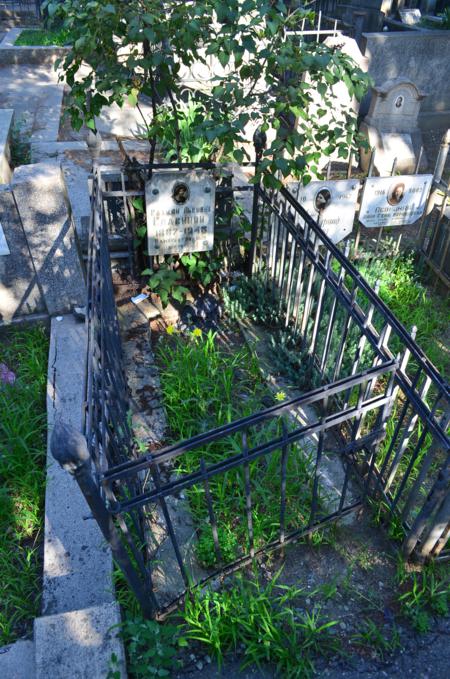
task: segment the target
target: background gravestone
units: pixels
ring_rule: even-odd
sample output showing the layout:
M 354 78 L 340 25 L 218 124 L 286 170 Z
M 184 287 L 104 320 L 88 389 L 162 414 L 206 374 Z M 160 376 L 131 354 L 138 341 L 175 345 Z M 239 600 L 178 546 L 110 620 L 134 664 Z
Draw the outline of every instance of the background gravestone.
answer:
M 50 315 L 68 313 L 76 306 L 83 306 L 86 302 L 86 291 L 84 271 L 77 238 L 70 213 L 60 164 L 48 162 L 21 166 L 15 170 L 12 185 L 24 230 L 40 286 Z
M 43 297 L 39 288 L 37 276 L 29 250 L 28 245 L 14 201 L 13 196 L 8 186 L 0 187 L 0 221 L 10 253 L 0 256 L 0 324 L 22 316 L 37 313 L 43 313 L 47 311 Z
M 422 144 L 422 135 L 417 123 L 422 100 L 428 95 L 419 91 L 412 81 L 405 78 L 400 77 L 385 82 L 382 86 L 373 88 L 371 104 L 368 114 L 360 126 L 360 132 L 367 137 L 370 148 L 376 148 L 374 171 L 382 176 L 390 174 L 395 159 L 397 159 L 396 169 L 400 172 L 413 174 Z M 370 153 L 361 148 L 361 167 L 366 173 L 370 160 Z M 427 161 L 423 153 L 420 169 L 426 169 Z

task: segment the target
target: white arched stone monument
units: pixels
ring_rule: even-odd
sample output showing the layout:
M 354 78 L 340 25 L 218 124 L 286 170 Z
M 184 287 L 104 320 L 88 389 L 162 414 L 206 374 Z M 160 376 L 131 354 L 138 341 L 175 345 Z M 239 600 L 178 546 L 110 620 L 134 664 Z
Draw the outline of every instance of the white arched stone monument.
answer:
M 403 77 L 387 80 L 382 86 L 372 88 L 372 98 L 368 114 L 360 126 L 360 131 L 368 140 L 370 149 L 375 148 L 374 171 L 382 176 L 390 174 L 395 158 L 397 171 L 404 173 L 413 173 L 417 162 L 422 144 L 421 132 L 418 126 L 418 118 L 422 101 L 427 95 L 419 90 L 413 82 Z M 361 148 L 361 164 L 363 171 L 367 171 L 370 160 L 370 153 Z M 424 154 L 422 154 L 421 169 L 426 169 L 427 162 Z

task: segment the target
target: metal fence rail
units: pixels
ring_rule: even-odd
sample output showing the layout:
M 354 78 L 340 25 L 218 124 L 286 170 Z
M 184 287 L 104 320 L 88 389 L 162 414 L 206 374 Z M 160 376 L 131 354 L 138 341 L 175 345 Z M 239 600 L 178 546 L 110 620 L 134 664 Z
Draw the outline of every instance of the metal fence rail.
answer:
M 250 272 L 270 292 L 286 332 L 290 333 L 300 351 L 313 362 L 322 386 L 299 397 L 150 454 L 137 456 L 130 421 L 130 401 L 123 366 L 109 255 L 111 200 L 123 201 L 118 213 L 124 216 L 124 240 L 130 243 L 131 199 L 144 193 L 140 185 L 128 180 L 125 172 L 107 173 L 107 182 L 98 169 L 94 175 L 88 273 L 88 369 L 86 385 L 86 450 L 61 451 L 61 437 L 55 439 L 54 454 L 75 475 L 118 562 L 148 616 L 171 609 L 192 583 L 198 584 L 239 567 L 268 550 L 282 549 L 286 543 L 318 530 L 354 511 L 368 498 L 375 503 L 386 520 L 396 524 L 405 555 L 422 559 L 447 555 L 445 546 L 449 533 L 449 442 L 446 432 L 450 414 L 448 386 L 409 334 L 347 259 L 286 189 L 269 192 L 257 185 L 253 191 L 253 215 Z M 220 503 L 216 495 L 219 480 L 235 494 L 237 546 L 225 556 L 220 539 Z M 265 483 L 267 468 L 276 484 L 274 501 L 277 517 L 263 536 L 255 533 L 255 511 L 259 509 L 258 488 Z M 187 542 L 180 532 L 177 512 L 182 495 L 196 492 L 203 498 Z M 203 571 L 192 564 L 196 541 L 206 531 L 216 561 Z M 303 469 L 294 504 L 286 495 L 286 469 L 295 461 Z M 329 460 L 337 456 L 342 461 L 342 476 L 328 489 L 323 474 Z M 299 422 L 299 414 L 306 405 L 314 405 L 315 418 Z M 189 471 L 182 471 L 180 464 L 190 459 Z M 169 571 L 172 584 L 169 591 L 165 584 Z M 217 457 L 208 456 L 213 447 Z M 338 448 L 330 442 L 340 440 Z
M 255 195 L 257 201 L 256 244 L 252 272 L 263 276 L 279 297 L 280 308 L 284 311 L 285 323 L 298 337 L 299 349 L 313 357 L 324 383 L 350 372 L 399 356 L 399 367 L 395 374 L 395 413 L 385 422 L 388 433 L 385 445 L 381 446 L 371 462 L 377 478 L 376 488 L 391 515 L 396 515 L 409 536 L 405 543 L 405 551 L 409 555 L 414 551 L 422 556 L 438 555 L 445 545 L 450 516 L 442 523 L 442 489 L 449 490 L 449 440 L 446 432 L 450 417 L 450 401 L 449 386 L 414 340 L 415 330 L 410 335 L 342 252 L 330 241 L 317 224 L 287 190 L 269 194 L 259 186 Z M 439 528 L 434 524 L 440 514 Z M 366 425 L 361 421 L 360 432 Z

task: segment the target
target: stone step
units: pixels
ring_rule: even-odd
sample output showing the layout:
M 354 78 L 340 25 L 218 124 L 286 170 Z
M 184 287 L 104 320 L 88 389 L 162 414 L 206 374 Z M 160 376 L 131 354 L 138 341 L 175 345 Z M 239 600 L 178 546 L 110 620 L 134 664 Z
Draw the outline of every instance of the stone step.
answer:
M 117 659 L 114 669 L 119 672 L 122 679 L 127 677 L 123 647 L 117 636 L 117 629 L 113 627 L 120 622 L 120 612 L 118 604 L 114 602 L 83 609 L 37 618 L 34 625 L 35 645 L 35 674 L 27 676 L 26 679 L 88 679 L 106 679 L 111 668 L 111 660 L 113 653 Z M 25 675 L 17 675 L 18 679 L 25 679 Z
M 20 640 L 12 644 L 0 648 L 0 676 L 4 679 L 34 679 L 36 675 L 35 668 L 35 650 L 33 640 Z

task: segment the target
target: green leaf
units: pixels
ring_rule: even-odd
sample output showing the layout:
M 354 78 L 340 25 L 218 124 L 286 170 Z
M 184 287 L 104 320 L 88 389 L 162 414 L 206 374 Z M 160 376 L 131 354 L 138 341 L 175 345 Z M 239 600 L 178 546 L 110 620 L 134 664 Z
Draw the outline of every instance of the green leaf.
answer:
M 225 52 L 219 52 L 218 54 L 218 58 L 220 63 L 223 68 L 225 68 L 229 62 L 229 54 L 228 54 Z
M 135 88 L 134 87 L 128 95 L 128 101 L 130 105 L 134 107 L 136 106 L 138 102 L 138 98 L 139 90 Z
M 138 197 L 134 197 L 131 202 L 133 206 L 136 210 L 140 212 L 144 212 L 144 202 L 143 197 L 139 196 Z
M 76 40 L 74 44 L 74 48 L 78 51 L 81 51 L 87 43 L 87 39 L 84 35 Z

